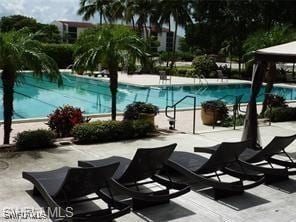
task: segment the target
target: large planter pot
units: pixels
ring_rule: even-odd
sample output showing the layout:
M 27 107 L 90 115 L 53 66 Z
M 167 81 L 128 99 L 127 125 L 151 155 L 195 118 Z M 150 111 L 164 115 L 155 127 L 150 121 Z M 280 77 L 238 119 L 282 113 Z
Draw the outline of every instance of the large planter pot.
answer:
M 216 124 L 218 120 L 222 120 L 222 116 L 220 112 L 218 111 L 217 110 L 215 114 L 215 111 L 210 109 L 204 110 L 206 109 L 202 108 L 201 113 L 201 118 L 204 125 L 211 125 Z
M 155 114 L 147 113 L 140 113 L 139 115 L 139 119 L 144 120 L 148 122 L 149 122 L 154 125 Z

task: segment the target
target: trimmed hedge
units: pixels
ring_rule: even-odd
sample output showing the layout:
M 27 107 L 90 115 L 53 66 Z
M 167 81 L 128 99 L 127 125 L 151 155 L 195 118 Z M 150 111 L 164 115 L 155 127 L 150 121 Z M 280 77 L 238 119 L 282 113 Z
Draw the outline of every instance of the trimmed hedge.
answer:
M 162 71 L 164 71 L 170 74 L 170 75 L 184 77 L 192 77 L 194 74 L 194 70 L 193 68 L 189 66 L 190 67 L 177 67 L 172 70 L 171 71 L 170 67 L 160 66 L 158 67 L 157 68 L 157 72 Z
M 87 123 L 80 124 L 75 126 L 72 131 L 72 134 L 77 143 L 82 144 L 89 144 L 96 143 L 111 142 L 136 138 L 139 138 L 147 136 L 147 134 L 152 133 L 155 129 L 154 125 L 147 121 L 141 120 L 136 120 L 134 121 L 99 121 Z
M 73 57 L 74 51 L 74 46 L 70 44 L 43 44 L 43 51 L 49 56 L 55 60 L 58 65 L 58 66 L 60 69 L 64 69 L 71 64 L 75 63 L 74 62 L 74 55 Z
M 265 117 L 270 118 L 272 122 L 277 122 L 292 121 L 296 121 L 296 108 L 294 107 L 273 107 L 271 113 L 269 109 L 265 112 Z
M 55 137 L 54 133 L 48 130 L 40 129 L 36 130 L 30 131 L 25 131 L 18 133 L 15 139 L 17 149 L 24 150 L 30 150 L 48 148 L 55 147 L 54 142 Z

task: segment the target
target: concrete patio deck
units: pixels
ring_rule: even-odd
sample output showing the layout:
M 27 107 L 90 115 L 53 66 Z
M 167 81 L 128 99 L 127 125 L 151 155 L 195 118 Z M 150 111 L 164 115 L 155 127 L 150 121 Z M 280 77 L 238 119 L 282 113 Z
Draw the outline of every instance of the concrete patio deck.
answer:
M 129 157 L 133 156 L 137 148 L 142 147 L 154 147 L 176 142 L 178 143 L 177 150 L 182 150 L 192 152 L 194 146 L 209 146 L 224 141 L 236 141 L 240 140 L 242 130 L 228 130 L 222 131 L 209 132 L 196 135 L 178 133 L 168 134 L 164 134 L 158 137 L 143 140 L 127 141 L 94 145 L 71 145 L 48 150 L 10 153 L 0 153 L 0 215 L 2 214 L 2 210 L 6 208 L 18 209 L 23 208 L 40 208 L 37 202 L 32 198 L 31 194 L 32 184 L 23 179 L 21 175 L 22 171 L 38 171 L 51 170 L 66 165 L 73 166 L 77 166 L 77 160 L 83 160 L 104 158 L 114 155 Z M 245 221 L 264 221 L 268 222 L 275 221 L 287 222 L 296 221 L 296 176 L 290 180 L 276 185 L 274 187 L 262 185 L 253 189 L 249 190 L 240 196 L 232 197 L 217 201 L 211 199 L 202 193 L 197 191 L 198 185 L 193 186 L 192 191 L 181 197 L 174 199 L 168 204 L 166 204 L 131 213 L 117 220 L 122 222 L 159 221 L 188 221 L 215 222 L 226 221 L 230 222 Z M 276 135 L 290 135 L 295 133 L 296 122 L 287 122 L 261 127 L 262 143 L 266 144 Z M 296 158 L 296 142 L 287 149 Z M 9 221 L 1 217 L 0 221 Z M 33 220 L 23 220 L 26 221 L 35 221 Z

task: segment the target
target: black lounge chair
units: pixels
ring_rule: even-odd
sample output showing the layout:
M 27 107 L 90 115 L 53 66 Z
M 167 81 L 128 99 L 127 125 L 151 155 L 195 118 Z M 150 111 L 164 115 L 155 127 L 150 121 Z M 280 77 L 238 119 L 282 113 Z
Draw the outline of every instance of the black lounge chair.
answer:
M 23 177 L 33 183 L 34 187 L 33 191 L 33 195 L 41 195 L 51 210 L 51 212 L 60 212 L 59 215 L 48 215 L 54 217 L 53 219 L 59 220 L 61 219 L 75 221 L 111 221 L 116 218 L 124 215 L 130 212 L 130 207 L 125 204 L 114 200 L 111 193 L 102 192 L 101 188 L 109 188 L 108 185 L 108 181 L 114 173 L 119 165 L 119 162 L 106 166 L 91 168 L 79 168 L 63 167 L 56 170 L 41 172 L 23 172 Z M 74 207 L 83 202 L 91 202 L 97 199 L 101 199 L 108 204 L 108 208 L 105 209 L 93 210 L 88 209 L 87 212 L 79 210 L 74 210 L 73 215 L 70 215 L 68 211 L 69 207 Z M 85 196 L 96 193 L 97 197 L 89 198 Z
M 82 167 L 99 166 L 109 163 L 116 162 L 121 162 L 118 168 L 110 182 L 111 187 L 120 193 L 132 198 L 132 206 L 134 210 L 142 209 L 147 207 L 169 202 L 169 200 L 184 194 L 190 191 L 190 187 L 187 185 L 173 182 L 169 176 L 168 179 L 158 174 L 163 168 L 165 163 L 173 152 L 177 144 L 172 144 L 167 146 L 156 148 L 142 149 L 138 149 L 132 160 L 122 157 L 115 156 L 108 158 L 99 160 L 87 161 L 79 161 L 78 165 Z M 140 191 L 141 185 L 145 185 L 155 183 L 162 185 L 161 186 L 166 188 L 158 191 L 153 191 L 149 190 L 149 192 Z M 177 190 L 173 192 L 169 192 L 172 190 Z
M 240 169 L 238 173 L 234 170 L 227 170 L 227 167 L 231 164 L 236 163 L 241 164 L 238 158 L 241 153 L 250 145 L 249 141 L 243 141 L 245 142 L 229 143 L 222 143 L 216 146 L 216 152 L 206 152 L 209 150 L 203 149 L 195 149 L 195 151 L 212 154 L 209 159 L 205 157 L 193 153 L 185 152 L 174 152 L 167 163 L 168 166 L 179 173 L 187 177 L 195 182 L 201 182 L 205 185 L 211 187 L 214 191 L 213 195 L 214 199 L 219 199 L 230 196 L 242 194 L 246 190 L 257 186 L 264 183 L 264 177 L 261 175 L 256 175 L 242 174 Z M 224 176 L 227 175 L 235 178 L 235 181 L 222 181 L 221 176 Z
M 272 184 L 272 183 L 289 179 L 289 175 L 296 175 L 296 163 L 291 157 L 285 150 L 296 138 L 296 133 L 295 135 L 283 137 L 278 136 L 274 137 L 272 141 L 266 146 L 260 150 L 256 150 L 247 148 L 239 157 L 244 166 L 245 164 L 249 170 L 248 172 L 253 174 L 260 173 L 264 173 L 265 177 L 265 184 Z M 212 147 L 198 148 L 199 149 L 205 149 L 213 153 L 217 150 L 216 146 Z M 286 156 L 286 160 L 283 160 L 283 158 L 279 158 L 279 154 Z M 234 165 L 229 168 L 231 169 L 238 168 L 238 165 Z

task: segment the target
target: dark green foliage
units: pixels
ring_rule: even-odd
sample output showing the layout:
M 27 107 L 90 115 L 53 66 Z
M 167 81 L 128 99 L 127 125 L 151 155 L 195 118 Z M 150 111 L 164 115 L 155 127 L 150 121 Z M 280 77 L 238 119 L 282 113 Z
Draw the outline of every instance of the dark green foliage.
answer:
M 43 51 L 48 55 L 55 60 L 58 65 L 58 66 L 60 69 L 64 69 L 71 64 L 75 63 L 74 62 L 73 59 L 74 61 L 73 53 L 74 55 L 74 49 L 73 45 L 69 44 L 43 44 Z
M 29 131 L 24 131 L 20 133 L 18 133 L 15 139 L 17 149 L 24 150 L 28 150 L 41 149 L 53 147 L 55 146 L 54 143 L 55 136 L 54 133 L 48 130 L 38 129 L 39 130 Z
M 50 25 L 44 24 L 43 26 L 43 23 L 41 27 L 36 34 L 36 36 L 34 39 L 39 41 L 43 43 L 61 43 L 62 39 L 60 33 L 58 29 L 55 25 Z
M 270 118 L 272 122 L 277 122 L 292 121 L 296 121 L 296 108 L 294 107 L 275 107 L 277 108 L 272 108 L 271 113 L 269 109 L 267 109 L 265 113 L 265 117 Z
M 155 131 L 155 126 L 150 121 L 144 120 L 134 120 L 132 126 L 133 126 L 134 136 L 134 137 L 139 138 L 145 137 L 148 134 Z
M 194 66 L 195 72 L 198 76 L 204 75 L 202 76 L 209 77 L 215 77 L 210 75 L 214 72 L 216 72 L 217 68 L 218 68 L 214 59 L 206 55 L 201 55 L 203 56 L 196 56 L 192 63 L 193 68 Z
M 137 138 L 141 138 L 147 136 L 147 134 L 152 133 L 155 129 L 153 124 L 148 121 L 140 120 L 136 120 L 134 121 L 100 121 L 88 123 L 77 125 L 73 128 L 72 133 L 77 143 L 84 144 L 111 142 L 130 139 Z
M 191 66 L 187 67 L 176 67 L 172 69 L 169 67 L 159 66 L 158 68 L 157 66 L 157 71 L 159 74 L 159 71 L 164 71 L 169 75 L 175 76 L 188 77 L 193 77 L 195 75 L 195 71 L 194 70 Z
M 13 16 L 3 17 L 0 20 L 0 31 L 2 32 L 6 32 L 24 30 L 30 34 L 35 33 L 34 40 L 37 40 L 43 43 L 60 43 L 61 41 L 61 37 L 58 29 L 55 25 L 45 24 L 38 23 L 34 18 L 32 18 L 20 15 L 11 15 Z
M 2 17 L 0 21 L 0 26 L 1 32 L 17 31 L 26 27 L 30 29 L 31 31 L 35 32 L 40 28 L 40 24 L 38 24 L 36 20 L 33 18 L 28 17 L 20 15 L 12 15 L 14 16 Z
M 127 106 L 124 113 L 124 120 L 135 120 L 139 118 L 139 114 L 141 113 L 152 114 L 157 115 L 159 111 L 159 109 L 158 107 L 153 105 L 153 104 L 141 102 L 134 102 L 134 103 L 127 105 Z
M 224 119 L 228 117 L 228 109 L 226 105 L 223 101 L 219 100 L 214 100 L 210 101 L 207 101 L 201 104 L 202 107 L 205 111 L 206 113 L 209 109 L 209 111 L 213 111 L 217 113 L 221 118 L 222 119 Z
M 267 96 L 266 104 L 271 107 L 285 107 L 287 106 L 285 102 L 285 98 L 283 96 L 270 94 L 268 95 Z
M 233 127 L 234 123 L 234 121 L 233 116 L 229 117 L 228 117 L 224 119 L 221 123 L 221 126 L 226 127 Z M 236 119 L 235 124 L 236 126 L 240 126 L 244 125 L 244 123 L 245 115 L 239 115 Z

